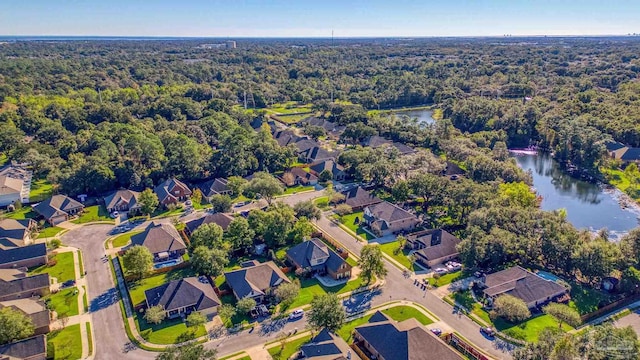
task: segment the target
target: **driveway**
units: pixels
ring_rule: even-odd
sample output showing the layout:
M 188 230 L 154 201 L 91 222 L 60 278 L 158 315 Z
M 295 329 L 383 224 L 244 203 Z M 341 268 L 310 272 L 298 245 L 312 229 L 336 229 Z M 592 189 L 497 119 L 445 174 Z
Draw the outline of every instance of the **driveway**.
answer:
M 620 328 L 631 326 L 637 334 L 640 334 L 640 310 L 637 310 L 615 321 L 614 324 L 615 327 Z

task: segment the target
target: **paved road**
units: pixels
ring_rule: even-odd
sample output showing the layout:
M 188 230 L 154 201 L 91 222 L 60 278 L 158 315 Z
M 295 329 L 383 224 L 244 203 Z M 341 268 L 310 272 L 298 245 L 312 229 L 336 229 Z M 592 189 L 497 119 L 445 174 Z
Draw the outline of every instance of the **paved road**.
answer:
M 401 270 L 385 260 L 388 273 L 381 294 L 372 298 L 372 306 L 374 307 L 391 300 L 406 300 L 415 302 L 424 306 L 463 336 L 488 353 L 500 359 L 510 358 L 510 355 L 494 348 L 494 342 L 480 333 L 479 326 L 467 317 L 454 314 L 450 305 L 428 291 L 424 291 L 413 285 L 413 280 L 405 278 Z M 355 240 L 354 238 L 324 216 L 315 223 L 325 232 L 341 243 L 348 249 L 358 255 L 364 244 Z

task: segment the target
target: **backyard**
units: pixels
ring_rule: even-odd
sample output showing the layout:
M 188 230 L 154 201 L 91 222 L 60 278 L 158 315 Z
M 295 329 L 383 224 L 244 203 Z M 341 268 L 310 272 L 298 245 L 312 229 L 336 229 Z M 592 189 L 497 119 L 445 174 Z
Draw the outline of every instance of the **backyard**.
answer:
M 109 214 L 104 206 L 100 205 L 96 205 L 94 206 L 86 207 L 81 215 L 76 219 L 71 222 L 77 224 L 82 224 L 91 222 L 102 221 L 106 221 L 113 222 L 114 220 L 110 218 Z
M 288 359 L 294 355 L 299 349 L 303 345 L 311 340 L 311 335 L 307 335 L 295 340 L 290 341 L 286 341 L 283 348 L 280 342 L 276 343 L 278 345 L 268 349 L 269 354 L 275 359 L 279 359 L 284 360 Z
M 33 203 L 34 202 L 39 202 L 45 200 L 53 195 L 53 185 L 45 179 L 41 179 L 37 180 L 32 180 L 31 187 L 29 195 L 29 201 Z
M 353 232 L 364 239 L 369 240 L 375 239 L 375 236 L 364 230 L 364 228 L 360 225 L 363 219 L 363 211 L 358 211 L 360 212 L 355 212 L 351 214 L 345 215 L 339 218 L 341 223 Z M 358 220 L 356 224 L 356 219 Z
M 33 218 L 37 217 L 37 213 L 33 212 L 30 206 L 25 206 L 20 209 L 10 212 L 3 216 L 7 218 L 18 220 L 23 220 L 29 218 Z
M 384 244 L 380 244 L 379 246 L 383 253 L 387 254 L 389 256 L 406 268 L 412 271 L 419 271 L 424 270 L 423 268 L 414 262 L 413 264 L 408 257 L 410 252 L 411 251 L 405 248 L 398 250 L 401 245 L 398 241 L 394 241 Z
M 53 331 L 47 334 L 47 359 L 80 359 L 82 356 L 82 346 L 80 324 L 73 324 L 75 325 L 70 325 L 60 330 Z
M 63 252 L 55 255 L 49 262 L 49 264 L 56 263 L 52 267 L 47 264 L 34 268 L 30 269 L 29 274 L 34 275 L 48 273 L 52 278 L 56 278 L 58 283 L 62 283 L 66 281 L 75 279 L 75 271 L 73 257 L 73 252 Z
M 344 340 L 349 343 L 352 338 L 352 334 L 354 329 L 359 326 L 367 323 L 373 314 L 372 314 L 344 323 L 341 328 L 336 331 L 336 334 L 340 336 Z
M 574 282 L 570 282 L 571 289 L 570 294 L 571 298 L 569 306 L 577 310 L 582 315 L 596 311 L 600 307 L 611 302 L 611 297 L 610 295 L 595 289 L 585 286 L 580 285 Z
M 55 311 L 59 317 L 67 317 L 77 315 L 79 314 L 78 305 L 78 290 L 74 287 L 62 290 L 61 290 L 54 294 L 49 295 L 43 299 L 50 310 Z
M 429 278 L 429 283 L 431 286 L 438 287 L 447 285 L 453 282 L 464 278 L 465 274 L 460 270 L 442 275 L 437 278 L 435 277 Z
M 132 304 L 134 307 L 139 304 L 145 302 L 145 291 L 154 287 L 156 287 L 172 280 L 176 280 L 195 275 L 191 268 L 182 269 L 174 270 L 164 273 L 152 276 L 139 280 L 130 282 L 128 285 L 129 292 Z
M 116 248 L 121 247 L 127 245 L 130 241 L 132 236 L 140 233 L 143 231 L 132 231 L 134 232 L 129 232 L 118 236 L 115 238 L 111 240 L 112 246 L 112 247 Z
M 137 313 L 135 317 L 135 322 L 141 336 L 146 340 L 155 344 L 174 344 L 202 336 L 206 335 L 206 330 L 204 325 L 200 325 L 196 328 L 188 327 L 186 323 L 181 318 L 175 319 L 167 319 L 158 324 L 150 324 L 146 322 L 141 314 Z

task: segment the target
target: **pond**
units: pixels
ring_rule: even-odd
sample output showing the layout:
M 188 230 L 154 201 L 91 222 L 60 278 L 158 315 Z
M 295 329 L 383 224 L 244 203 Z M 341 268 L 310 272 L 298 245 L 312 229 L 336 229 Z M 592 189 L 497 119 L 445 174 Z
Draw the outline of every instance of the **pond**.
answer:
M 576 179 L 564 171 L 556 161 L 546 154 L 517 154 L 516 159 L 519 166 L 525 170 L 531 170 L 533 178 L 533 184 L 538 194 L 542 196 L 541 209 L 548 210 L 566 209 L 568 219 L 577 229 L 588 229 L 592 231 L 597 231 L 603 228 L 608 229 L 611 239 L 616 239 L 639 225 L 638 220 L 640 213 L 637 208 L 624 208 L 619 202 L 620 191 L 606 189 L 600 185 Z
M 411 118 L 417 118 L 419 124 L 426 125 L 434 123 L 435 121 L 432 116 L 433 115 L 433 111 L 425 109 L 419 110 L 410 110 L 394 111 L 393 114 L 397 116 L 407 116 Z

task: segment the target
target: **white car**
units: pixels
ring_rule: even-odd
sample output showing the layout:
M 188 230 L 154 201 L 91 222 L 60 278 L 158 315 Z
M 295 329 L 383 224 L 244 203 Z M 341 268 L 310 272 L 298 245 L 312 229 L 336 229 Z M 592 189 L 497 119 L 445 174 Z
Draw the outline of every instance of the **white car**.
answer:
M 300 309 L 296 310 L 295 310 L 289 315 L 289 319 L 291 320 L 301 318 L 304 314 L 304 310 Z
M 434 272 L 441 275 L 448 273 L 448 271 L 446 269 L 442 268 L 437 268 L 433 270 L 435 271 Z

